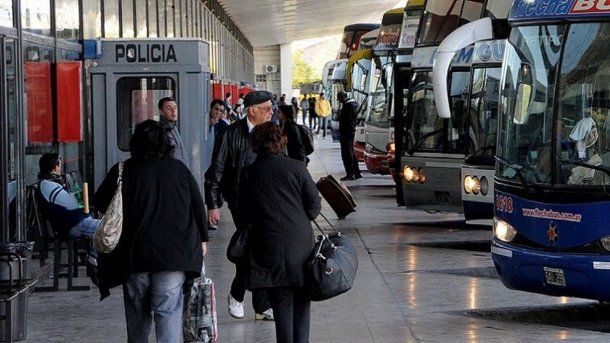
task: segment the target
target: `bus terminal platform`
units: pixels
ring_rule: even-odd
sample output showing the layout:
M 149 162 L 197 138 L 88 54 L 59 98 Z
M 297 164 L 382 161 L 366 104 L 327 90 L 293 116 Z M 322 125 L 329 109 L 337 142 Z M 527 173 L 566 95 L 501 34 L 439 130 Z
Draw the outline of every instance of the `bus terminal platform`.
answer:
M 310 342 L 317 343 L 467 342 L 555 342 L 560 341 L 583 342 L 607 342 L 610 338 L 610 307 L 587 300 L 551 297 L 509 290 L 498 280 L 490 254 L 491 228 L 466 226 L 461 215 L 453 213 L 433 213 L 396 206 L 394 186 L 390 176 L 373 175 L 365 172 L 363 179 L 345 182 L 357 202 L 357 212 L 351 214 L 344 220 L 339 220 L 323 200 L 323 212 L 339 230 L 346 234 L 359 253 L 359 267 L 353 290 L 327 301 L 312 303 Z M 121 288 L 114 288 L 110 297 L 100 303 L 97 288 L 93 287 L 88 291 L 65 291 L 33 293 L 30 299 L 27 342 L 126 342 L 126 333 Z M 235 268 L 225 257 L 226 247 L 234 229 L 229 213 L 225 206 L 218 229 L 210 232 L 211 237 L 205 262 L 208 276 L 215 282 L 219 337 L 218 342 L 228 343 L 275 342 L 274 323 L 266 321 L 255 321 L 249 292 L 245 299 L 245 319 L 234 319 L 227 313 L 227 296 Z M 338 143 L 318 137 L 309 168 L 314 180 L 328 174 L 340 177 L 344 175 Z M 91 283 L 83 271 L 75 281 L 79 286 Z

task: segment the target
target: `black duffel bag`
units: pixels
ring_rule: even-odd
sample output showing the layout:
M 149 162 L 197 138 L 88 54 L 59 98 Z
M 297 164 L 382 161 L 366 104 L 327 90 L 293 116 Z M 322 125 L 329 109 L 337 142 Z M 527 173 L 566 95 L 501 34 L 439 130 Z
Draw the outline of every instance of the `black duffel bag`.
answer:
M 309 299 L 313 301 L 319 301 L 329 299 L 346 292 L 352 288 L 358 265 L 358 259 L 356 250 L 346 237 L 341 233 L 336 231 L 331 234 L 326 234 L 314 220 L 315 225 L 322 233 L 318 238 L 310 259 L 306 265 L 306 291 Z M 324 217 L 329 224 L 328 220 Z

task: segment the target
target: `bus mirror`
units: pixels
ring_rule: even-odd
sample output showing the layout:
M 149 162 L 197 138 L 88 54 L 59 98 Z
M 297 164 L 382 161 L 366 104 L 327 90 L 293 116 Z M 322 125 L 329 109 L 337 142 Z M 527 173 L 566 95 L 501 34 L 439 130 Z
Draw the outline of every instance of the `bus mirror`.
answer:
M 518 125 L 526 123 L 529 117 L 529 111 L 531 103 L 532 97 L 532 86 L 531 67 L 526 63 L 522 63 L 520 71 L 519 81 L 517 87 L 517 92 L 515 102 L 515 111 L 513 119 L 513 122 Z

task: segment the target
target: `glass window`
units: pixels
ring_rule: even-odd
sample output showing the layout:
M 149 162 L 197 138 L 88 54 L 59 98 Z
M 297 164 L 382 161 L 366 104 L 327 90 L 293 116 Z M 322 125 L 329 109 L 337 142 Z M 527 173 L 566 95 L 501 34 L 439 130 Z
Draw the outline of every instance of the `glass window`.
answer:
M 148 0 L 148 36 L 151 37 L 156 37 L 158 36 L 157 29 L 158 25 L 157 14 L 157 0 Z
M 122 37 L 131 38 L 135 36 L 134 15 L 133 0 L 122 0 L 122 9 L 121 13 L 122 17 Z
M 97 38 L 101 37 L 101 13 L 100 0 L 93 0 L 89 1 L 82 1 L 83 7 L 83 35 L 85 39 L 92 38 Z
M 451 73 L 451 78 L 449 98 L 451 109 L 451 119 L 447 121 L 448 126 L 447 139 L 447 152 L 461 152 L 465 153 L 467 144 L 467 135 L 466 133 L 468 100 L 470 89 L 470 71 L 458 71 Z
M 465 24 L 476 20 L 480 18 L 483 10 L 483 5 L 486 0 L 465 0 L 461 15 L 460 22 L 460 26 Z
M 137 37 L 148 37 L 147 18 L 147 0 L 135 0 L 136 28 L 136 33 Z
M 158 35 L 160 37 L 166 37 L 166 7 L 165 0 L 157 0 L 158 16 L 158 28 L 159 26 Z
M 606 23 L 592 23 L 590 24 L 574 24 L 570 26 L 565 45 L 566 54 L 563 58 L 558 87 L 558 102 L 556 124 L 556 147 L 559 163 L 557 182 L 562 184 L 579 185 L 593 185 L 610 184 L 610 178 L 601 171 L 597 171 L 582 165 L 575 165 L 576 161 L 590 165 L 610 167 L 610 62 L 607 58 L 607 48 L 610 43 L 610 25 Z
M 13 27 L 13 5 L 12 0 L 0 0 L 0 26 L 11 27 Z
M 410 150 L 438 151 L 442 151 L 442 134 L 444 127 L 443 119 L 438 116 L 434 100 L 431 72 L 416 72 L 413 77 L 412 86 L 409 90 L 409 98 L 407 110 L 407 145 Z
M 448 0 L 446 1 L 428 1 L 426 5 L 426 10 L 422 19 L 423 24 L 420 30 L 420 35 L 418 41 L 421 44 L 438 44 L 450 33 L 457 27 L 463 3 L 463 0 Z
M 504 19 L 508 18 L 508 16 L 511 6 L 512 2 L 504 0 L 488 0 L 486 7 L 486 11 L 485 16 L 488 17 L 500 19 Z
M 174 22 L 174 1 L 176 0 L 166 0 L 166 13 L 165 11 L 166 23 L 167 37 L 175 37 Z
M 379 127 L 389 127 L 389 108 L 387 100 L 388 82 L 389 80 L 386 74 L 388 67 L 386 64 L 388 60 L 387 56 L 379 58 L 375 58 L 375 69 L 372 82 L 374 82 L 375 86 L 374 90 L 371 95 L 372 97 L 372 101 L 370 111 L 367 119 L 367 123 Z
M 174 0 L 174 24 L 175 22 L 174 31 L 175 37 L 183 37 L 182 24 L 183 19 L 181 15 L 182 11 L 181 6 L 181 0 Z
M 553 127 L 554 91 L 560 51 L 565 29 L 565 25 L 549 25 L 547 26 L 534 26 L 514 28 L 511 33 L 505 56 L 506 70 L 503 76 L 504 82 L 501 93 L 501 108 L 502 118 L 499 131 L 500 136 L 497 154 L 504 161 L 496 172 L 499 177 L 510 179 L 520 182 L 524 179 L 530 183 L 551 183 L 552 165 L 551 152 Z
M 180 1 L 180 10 L 181 16 L 178 18 L 180 18 L 181 26 L 181 37 L 185 37 L 189 36 L 188 23 L 190 22 L 191 14 L 187 9 L 187 5 L 189 0 L 177 0 Z
M 59 38 L 75 40 L 79 38 L 79 5 L 78 0 L 55 0 L 56 13 L 56 30 L 57 38 Z
M 473 70 L 472 88 L 470 102 L 468 124 L 468 132 L 469 142 L 468 147 L 469 163 L 477 163 L 493 164 L 494 160 L 498 125 L 497 121 L 498 111 L 499 91 L 501 68 L 498 67 L 494 68 L 478 68 Z M 479 162 L 475 162 L 476 158 Z
M 21 12 L 22 28 L 27 31 L 46 36 L 51 36 L 51 17 L 50 0 L 21 0 Z
M 129 141 L 137 124 L 145 120 L 150 119 L 158 120 L 159 116 L 157 105 L 159 100 L 164 97 L 175 97 L 175 82 L 172 78 L 166 77 L 153 77 L 141 78 L 127 77 L 117 80 L 117 100 L 118 144 L 120 149 L 125 151 L 129 150 Z
M 119 26 L 119 0 L 104 0 L 104 17 L 105 15 L 104 24 L 104 33 L 105 37 L 110 38 L 116 38 L 120 37 Z

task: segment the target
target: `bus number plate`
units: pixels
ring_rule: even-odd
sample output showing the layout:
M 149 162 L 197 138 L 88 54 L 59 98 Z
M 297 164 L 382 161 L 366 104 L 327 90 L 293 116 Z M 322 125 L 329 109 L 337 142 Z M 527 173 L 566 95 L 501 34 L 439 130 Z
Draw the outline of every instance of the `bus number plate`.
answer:
M 562 286 L 566 286 L 565 276 L 563 270 L 555 268 L 543 267 L 544 269 L 546 283 L 551 285 Z

